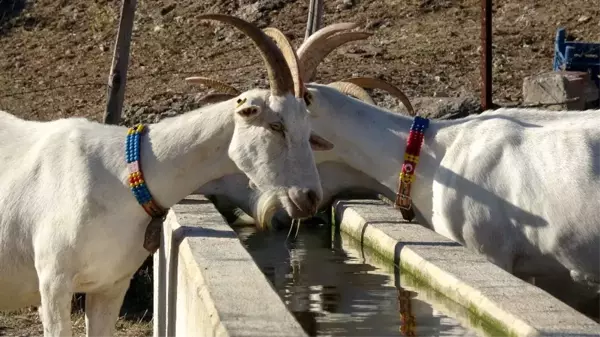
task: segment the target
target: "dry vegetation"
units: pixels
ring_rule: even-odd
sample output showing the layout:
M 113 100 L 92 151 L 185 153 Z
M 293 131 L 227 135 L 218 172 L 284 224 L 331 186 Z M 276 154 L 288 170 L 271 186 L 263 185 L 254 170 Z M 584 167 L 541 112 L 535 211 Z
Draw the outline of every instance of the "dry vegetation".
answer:
M 152 292 L 151 261 L 149 258 L 138 271 L 135 278 L 131 282 L 130 288 L 126 296 L 116 325 L 117 331 L 117 336 L 137 337 L 152 336 Z M 0 312 L 0 336 L 39 336 L 43 335 L 43 328 L 36 308 L 26 308 L 12 312 Z M 85 300 L 83 295 L 78 294 L 73 297 L 72 319 L 74 336 L 85 336 L 85 329 L 84 304 Z
M 17 336 L 22 337 L 35 336 L 39 336 L 43 335 L 43 329 L 36 310 L 25 309 L 14 312 L 0 314 L 0 336 Z M 138 337 L 152 336 L 152 326 L 151 321 L 141 319 L 137 321 L 123 318 L 120 318 L 117 323 L 117 336 Z M 73 329 L 74 336 L 85 336 L 85 320 L 83 312 L 79 311 L 72 315 Z

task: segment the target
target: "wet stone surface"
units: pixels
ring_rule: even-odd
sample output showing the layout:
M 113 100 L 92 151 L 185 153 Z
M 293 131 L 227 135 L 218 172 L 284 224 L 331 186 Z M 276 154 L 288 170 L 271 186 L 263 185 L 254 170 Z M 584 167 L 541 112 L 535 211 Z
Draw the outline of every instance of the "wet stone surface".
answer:
M 287 231 L 259 232 L 253 227 L 233 226 L 243 244 L 309 336 L 410 336 L 409 322 L 417 336 L 459 336 L 464 337 L 487 336 L 478 328 L 465 328 L 462 324 L 467 321 L 464 317 L 459 321 L 445 311 L 455 310 L 456 314 L 464 316 L 460 309 L 446 304 L 429 302 L 434 291 L 418 290 L 406 277 L 394 272 L 394 268 L 385 270 L 365 259 L 366 250 L 361 251 L 352 245 L 350 237 L 344 235 L 333 238 L 326 225 L 301 227 L 297 239 L 286 242 Z M 474 323 L 480 324 L 475 318 Z

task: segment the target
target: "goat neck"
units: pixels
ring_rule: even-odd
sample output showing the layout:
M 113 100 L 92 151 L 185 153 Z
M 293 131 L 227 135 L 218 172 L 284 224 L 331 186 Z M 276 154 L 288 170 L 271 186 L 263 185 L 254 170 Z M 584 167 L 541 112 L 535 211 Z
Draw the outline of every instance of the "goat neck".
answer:
M 158 123 L 150 125 L 148 133 L 141 138 L 141 152 L 142 168 L 150 190 L 155 199 L 164 207 L 170 207 L 192 192 L 194 188 L 206 182 L 220 177 L 225 174 L 236 172 L 237 168 L 228 156 L 227 151 L 234 129 L 233 113 L 225 113 L 226 109 L 236 103 L 230 100 L 193 111 L 181 116 L 165 119 Z
M 336 146 L 334 150 L 322 153 L 314 153 L 318 162 L 332 160 L 342 162 L 369 175 L 395 193 L 397 188 L 399 173 L 401 169 L 409 131 L 413 122 L 413 118 L 388 111 L 347 96 L 332 88 L 323 85 L 307 84 L 311 97 L 308 107 L 310 112 L 312 128 L 332 141 Z M 451 141 L 451 128 L 446 129 L 446 123 L 432 120 L 426 132 L 416 173 L 417 177 L 410 193 L 416 209 L 417 220 L 431 223 L 431 200 L 431 192 L 434 174 L 444 154 L 447 142 Z

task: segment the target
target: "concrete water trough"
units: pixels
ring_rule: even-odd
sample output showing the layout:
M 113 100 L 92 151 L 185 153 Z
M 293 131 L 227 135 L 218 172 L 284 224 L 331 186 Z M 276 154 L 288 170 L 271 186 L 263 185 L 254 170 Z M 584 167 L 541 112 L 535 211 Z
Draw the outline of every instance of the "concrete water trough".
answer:
M 154 257 L 155 278 L 154 336 L 354 336 L 409 335 L 411 329 L 418 336 L 510 336 L 600 336 L 600 325 L 541 290 L 503 271 L 477 255 L 425 228 L 398 221 L 397 211 L 379 201 L 369 200 L 337 201 L 333 207 L 334 228 L 325 222 L 316 228 L 302 228 L 296 240 L 285 242 L 287 232 L 258 232 L 252 227 L 230 226 L 212 204 L 202 196 L 192 194 L 170 210 L 163 235 L 164 245 Z
M 397 211 L 380 201 L 370 200 L 347 200 L 335 202 L 334 211 L 335 224 L 339 229 L 360 241 L 363 246 L 371 247 L 387 261 L 413 276 L 421 282 L 471 311 L 476 316 L 494 327 L 504 335 L 517 336 L 600 336 L 600 324 L 553 297 L 546 292 L 516 277 L 487 261 L 483 256 L 475 254 L 452 241 L 432 231 L 417 224 L 409 224 L 399 219 Z

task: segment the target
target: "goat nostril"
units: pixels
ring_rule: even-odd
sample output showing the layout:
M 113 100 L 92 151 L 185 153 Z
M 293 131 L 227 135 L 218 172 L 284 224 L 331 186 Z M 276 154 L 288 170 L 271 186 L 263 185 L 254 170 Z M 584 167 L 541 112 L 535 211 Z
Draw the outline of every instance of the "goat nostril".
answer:
M 309 190 L 307 193 L 307 196 L 309 200 L 312 204 L 314 206 L 316 206 L 318 202 L 318 197 L 317 193 L 313 190 Z

